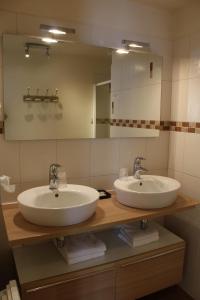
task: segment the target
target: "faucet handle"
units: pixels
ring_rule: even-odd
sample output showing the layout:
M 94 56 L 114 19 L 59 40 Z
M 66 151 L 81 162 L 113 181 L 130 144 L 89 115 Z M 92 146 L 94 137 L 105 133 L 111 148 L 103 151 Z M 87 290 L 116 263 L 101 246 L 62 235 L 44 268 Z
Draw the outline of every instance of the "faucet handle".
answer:
M 50 173 L 56 174 L 57 173 L 57 169 L 61 167 L 61 165 L 56 163 L 52 163 L 54 164 L 51 164 L 49 169 Z
M 147 160 L 143 157 L 137 156 L 135 160 L 141 160 L 139 161 L 143 160 Z
M 141 164 L 141 161 L 146 160 L 144 157 L 137 156 L 135 159 L 135 164 Z
M 50 169 L 52 167 L 53 168 L 57 168 L 61 167 L 61 165 L 57 163 L 53 163 L 50 165 Z

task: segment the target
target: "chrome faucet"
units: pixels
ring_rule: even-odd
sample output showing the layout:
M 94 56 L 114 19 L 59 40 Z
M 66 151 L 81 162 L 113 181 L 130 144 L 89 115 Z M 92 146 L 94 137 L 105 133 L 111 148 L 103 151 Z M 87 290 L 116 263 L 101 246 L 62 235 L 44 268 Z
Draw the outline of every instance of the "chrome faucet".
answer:
M 148 171 L 148 170 L 144 168 L 141 164 L 142 161 L 146 159 L 142 157 L 136 157 L 134 163 L 133 170 L 133 174 L 136 179 L 141 179 L 141 173 Z
M 61 166 L 61 165 L 54 163 L 50 165 L 49 172 L 49 189 L 52 190 L 57 190 L 58 188 L 59 181 L 58 174 L 58 170 Z

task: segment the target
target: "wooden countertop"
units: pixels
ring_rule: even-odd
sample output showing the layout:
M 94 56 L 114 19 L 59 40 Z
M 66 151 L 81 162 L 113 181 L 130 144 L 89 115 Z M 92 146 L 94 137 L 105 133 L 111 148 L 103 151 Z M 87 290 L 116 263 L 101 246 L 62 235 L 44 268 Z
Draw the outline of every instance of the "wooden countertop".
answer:
M 198 205 L 200 202 L 192 199 L 179 196 L 176 201 L 172 206 L 165 208 L 153 210 L 144 210 L 127 207 L 119 203 L 116 199 L 115 195 L 113 194 L 112 198 L 98 201 L 96 212 L 91 218 L 86 221 L 79 224 L 62 227 L 45 227 L 32 224 L 25 220 L 19 210 L 17 203 L 9 204 L 2 204 L 2 208 L 8 240 L 11 246 L 26 244 L 36 241 L 40 241 L 62 236 L 70 235 L 88 231 L 96 231 L 111 227 L 118 224 L 128 223 L 146 218 L 150 219 L 172 214 Z

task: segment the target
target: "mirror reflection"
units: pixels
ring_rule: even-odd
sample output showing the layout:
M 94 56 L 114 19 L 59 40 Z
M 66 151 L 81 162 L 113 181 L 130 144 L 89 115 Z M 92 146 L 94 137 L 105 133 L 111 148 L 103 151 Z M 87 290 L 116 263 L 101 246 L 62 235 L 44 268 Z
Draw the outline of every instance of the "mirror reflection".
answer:
M 3 35 L 4 89 L 5 135 L 7 140 L 28 140 L 51 139 L 84 138 L 134 137 L 159 136 L 159 131 L 155 126 L 160 120 L 160 108 L 162 61 L 161 57 L 151 53 L 138 53 L 132 52 L 126 55 L 120 55 L 113 49 L 93 46 L 78 42 L 60 42 L 52 46 L 43 42 L 39 39 L 16 35 Z

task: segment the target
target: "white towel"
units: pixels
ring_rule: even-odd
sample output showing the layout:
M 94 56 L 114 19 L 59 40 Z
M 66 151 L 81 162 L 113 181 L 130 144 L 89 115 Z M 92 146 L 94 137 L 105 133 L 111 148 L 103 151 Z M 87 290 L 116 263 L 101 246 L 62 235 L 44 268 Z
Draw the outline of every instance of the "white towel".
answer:
M 105 252 L 99 252 L 88 255 L 82 256 L 71 258 L 70 259 L 68 258 L 64 255 L 63 255 L 62 251 L 59 250 L 61 254 L 62 254 L 64 258 L 67 262 L 69 264 L 73 264 L 85 261 L 99 257 L 104 256 L 105 254 Z
M 97 239 L 95 235 L 91 233 L 85 233 L 74 236 L 65 237 L 64 242 L 65 242 L 64 247 L 59 248 L 57 245 L 56 241 L 54 239 L 54 243 L 56 247 L 62 255 L 66 261 L 70 264 L 75 263 L 82 261 L 87 260 L 98 257 L 104 255 L 106 250 L 106 246 L 101 240 Z
M 6 286 L 7 298 L 8 300 L 12 300 L 12 297 L 10 288 L 9 284 L 7 285 Z
M 10 289 L 12 297 L 13 300 L 20 300 L 20 297 L 16 281 L 14 280 L 13 280 L 9 282 Z
M 0 299 L 3 300 L 7 300 L 8 298 L 7 299 L 7 294 L 6 290 L 2 290 L 4 291 L 0 291 Z
M 157 228 L 155 228 L 155 226 L 151 224 L 145 229 L 141 229 L 138 225 L 139 224 L 133 224 L 131 225 L 122 225 L 120 229 L 120 232 L 130 239 L 130 241 L 137 240 L 145 240 L 148 238 L 159 238 L 159 232 Z
M 159 240 L 159 231 L 154 226 L 150 224 L 148 228 L 143 230 L 139 227 L 138 222 L 137 224 L 125 225 L 123 225 L 121 226 L 119 234 L 118 233 L 119 238 L 126 242 L 129 246 L 134 247 L 140 246 L 143 245 Z
M 138 247 L 144 245 L 151 243 L 158 240 L 160 238 L 148 238 L 145 240 L 146 239 L 142 240 L 135 240 L 132 242 L 123 235 L 124 234 L 119 233 L 118 236 L 118 237 L 132 248 Z

